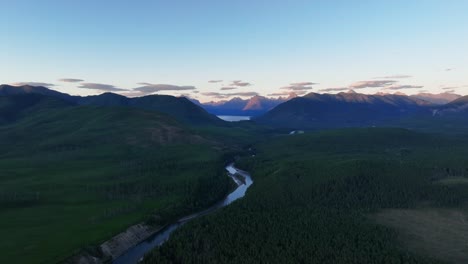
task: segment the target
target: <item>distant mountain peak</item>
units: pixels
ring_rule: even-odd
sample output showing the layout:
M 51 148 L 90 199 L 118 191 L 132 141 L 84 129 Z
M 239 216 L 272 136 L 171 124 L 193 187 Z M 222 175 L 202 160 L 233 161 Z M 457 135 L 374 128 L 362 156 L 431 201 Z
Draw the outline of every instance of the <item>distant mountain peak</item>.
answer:
M 390 94 L 372 95 L 353 92 L 341 92 L 337 94 L 326 94 L 310 93 L 304 96 L 293 99 L 279 105 L 264 115 L 254 119 L 261 123 L 281 127 L 296 128 L 341 127 L 364 126 L 374 125 L 383 123 L 389 120 L 398 120 L 403 116 L 422 113 L 426 114 L 430 112 L 430 108 L 431 104 L 426 101 L 404 95 Z
M 447 92 L 443 92 L 443 93 L 436 94 L 428 93 L 420 93 L 413 95 L 409 96 L 411 97 L 420 99 L 434 104 L 438 104 L 441 105 L 446 104 L 455 100 L 462 97 L 461 95 L 456 94 Z

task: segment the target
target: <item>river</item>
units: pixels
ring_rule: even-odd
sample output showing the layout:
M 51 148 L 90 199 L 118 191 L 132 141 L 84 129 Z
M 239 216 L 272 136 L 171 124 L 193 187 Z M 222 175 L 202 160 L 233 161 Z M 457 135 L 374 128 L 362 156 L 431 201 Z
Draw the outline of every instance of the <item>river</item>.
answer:
M 163 229 L 146 240 L 142 242 L 114 260 L 112 264 L 133 264 L 138 262 L 143 256 L 154 248 L 159 246 L 168 240 L 172 232 L 189 221 L 198 217 L 208 214 L 228 205 L 238 199 L 242 198 L 245 194 L 247 190 L 252 184 L 253 182 L 250 176 L 247 172 L 240 170 L 234 167 L 234 164 L 230 164 L 224 168 L 228 171 L 229 175 L 238 186 L 235 190 L 226 196 L 225 198 L 214 205 L 200 212 L 180 218 L 178 221 L 167 226 Z M 239 176 L 243 178 L 239 180 Z

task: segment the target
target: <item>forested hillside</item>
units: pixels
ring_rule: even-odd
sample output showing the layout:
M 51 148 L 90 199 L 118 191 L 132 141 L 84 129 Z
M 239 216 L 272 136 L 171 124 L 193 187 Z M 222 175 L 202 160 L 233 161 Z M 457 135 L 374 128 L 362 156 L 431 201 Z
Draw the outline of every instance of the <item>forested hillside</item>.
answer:
M 447 263 L 467 263 L 468 255 L 459 238 L 468 236 L 466 223 L 458 219 L 467 217 L 468 185 L 467 139 L 417 133 L 402 129 L 365 128 L 361 129 L 346 129 L 281 137 L 255 146 L 256 155 L 243 158 L 236 163 L 253 174 L 254 184 L 243 199 L 215 214 L 194 221 L 176 232 L 168 242 L 154 251 L 146 258 L 145 263 Z M 407 226 L 416 227 L 408 231 Z
M 22 86 L 0 85 L 0 96 L 5 97 L 9 97 L 21 95 L 25 98 L 37 96 L 46 96 L 52 98 L 58 99 L 69 104 L 76 105 L 104 106 L 107 107 L 117 107 L 134 108 L 165 113 L 183 123 L 191 125 L 226 125 L 224 121 L 209 113 L 201 107 L 191 102 L 184 97 L 177 97 L 165 95 L 152 95 L 130 98 L 117 94 L 107 92 L 99 95 L 85 96 L 73 96 L 43 87 L 26 85 Z
M 60 99 L 35 94 L 18 96 L 0 97 L 0 223 L 4 231 L 0 246 L 3 250 L 0 259 L 0 263 L 56 263 L 84 248 L 90 249 L 133 224 L 147 220 L 156 227 L 160 227 L 178 217 L 206 207 L 223 197 L 230 189 L 232 184 L 224 172 L 224 155 L 231 149 L 223 143 L 195 131 L 165 114 L 121 107 L 76 106 Z

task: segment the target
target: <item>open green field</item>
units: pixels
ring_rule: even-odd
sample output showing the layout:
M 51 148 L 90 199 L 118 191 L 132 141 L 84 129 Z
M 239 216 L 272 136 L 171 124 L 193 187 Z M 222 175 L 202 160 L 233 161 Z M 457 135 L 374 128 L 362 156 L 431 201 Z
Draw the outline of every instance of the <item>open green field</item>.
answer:
M 468 249 L 466 245 L 468 238 L 468 214 L 467 210 L 438 208 L 420 208 L 418 209 L 387 209 L 380 212 L 373 216 L 377 222 L 393 228 L 398 231 L 399 241 L 408 248 L 417 253 L 445 260 L 451 263 L 458 263 L 462 264 L 468 262 Z
M 216 213 L 191 222 L 174 233 L 170 241 L 148 255 L 144 263 L 447 263 L 468 257 L 467 252 L 456 248 L 456 259 L 442 257 L 450 253 L 450 246 L 440 247 L 441 254 L 430 254 L 435 249 L 426 245 L 436 242 L 417 239 L 408 240 L 405 231 L 390 222 L 376 219 L 377 215 L 404 210 L 420 210 L 465 212 L 468 208 L 468 186 L 464 184 L 441 184 L 440 181 L 450 177 L 464 178 L 468 176 L 468 138 L 419 133 L 397 128 L 364 128 L 360 129 L 343 129 L 272 138 L 254 146 L 258 155 L 241 158 L 236 165 L 252 173 L 254 183 L 244 198 Z M 463 236 L 465 227 L 458 225 L 447 225 L 446 218 L 440 217 L 430 223 L 423 217 L 400 218 L 402 227 L 412 221 L 413 225 L 428 233 L 424 238 L 437 238 L 436 231 L 442 229 L 448 232 L 459 232 Z
M 226 146 L 184 126 L 165 115 L 132 109 L 89 107 L 71 107 L 50 99 L 28 108 L 20 108 L 8 101 L 0 101 L 0 107 L 13 109 L 17 115 L 12 119 L 4 121 L 0 128 L 0 228 L 2 236 L 0 243 L 0 263 L 56 263 L 77 252 L 82 248 L 91 248 L 135 223 L 148 220 L 156 226 L 162 226 L 175 218 L 206 207 L 223 197 L 232 186 L 224 171 L 224 157 L 228 150 Z

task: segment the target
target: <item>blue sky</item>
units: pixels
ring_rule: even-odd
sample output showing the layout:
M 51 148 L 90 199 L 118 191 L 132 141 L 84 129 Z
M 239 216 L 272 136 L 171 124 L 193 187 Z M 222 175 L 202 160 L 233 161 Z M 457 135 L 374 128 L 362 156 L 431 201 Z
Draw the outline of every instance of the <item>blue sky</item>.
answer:
M 312 1 L 243 1 L 204 0 L 194 1 L 140 1 L 0 0 L 0 61 L 0 83 L 11 83 L 33 82 L 51 84 L 50 88 L 69 93 L 85 95 L 101 93 L 107 90 L 133 95 L 154 92 L 178 95 L 189 94 L 204 101 L 257 93 L 263 95 L 289 93 L 339 91 L 351 88 L 366 93 L 374 93 L 379 91 L 413 93 L 425 90 L 436 93 L 446 91 L 468 94 L 468 1 L 396 0 L 388 1 L 334 0 Z M 65 78 L 78 80 L 74 82 L 59 81 Z

